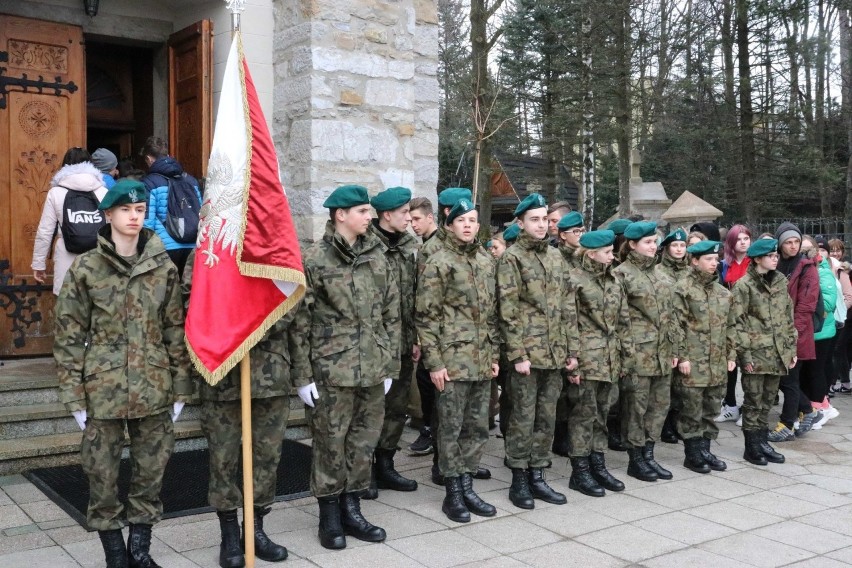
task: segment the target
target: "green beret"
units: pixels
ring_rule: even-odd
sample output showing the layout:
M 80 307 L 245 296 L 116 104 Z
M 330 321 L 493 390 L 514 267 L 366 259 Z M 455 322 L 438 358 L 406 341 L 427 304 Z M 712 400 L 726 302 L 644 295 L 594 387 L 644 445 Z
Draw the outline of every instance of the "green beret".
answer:
M 562 217 L 557 224 L 558 231 L 563 231 L 574 228 L 583 226 L 584 220 L 581 214 L 576 211 L 572 211 Z
M 452 223 L 456 218 L 460 216 L 475 210 L 473 203 L 467 199 L 461 199 L 453 205 L 447 216 L 446 223 L 448 225 Z
M 579 243 L 581 246 L 587 249 L 597 249 L 613 245 L 615 238 L 615 233 L 611 230 L 608 229 L 604 230 L 597 230 L 584 233 L 580 238 Z
M 149 195 L 145 185 L 141 182 L 134 180 L 126 179 L 117 182 L 106 194 L 98 207 L 101 210 L 106 210 L 118 206 L 134 203 L 147 203 Z
M 402 207 L 410 201 L 412 196 L 410 189 L 402 187 L 393 187 L 381 192 L 371 199 L 370 203 L 377 212 L 390 211 Z
M 485 244 L 485 248 L 488 249 L 492 247 L 493 245 L 493 240 L 488 240 Z
M 616 219 L 608 224 L 607 229 L 611 231 L 617 235 L 622 235 L 628 226 L 634 223 L 628 219 Z
M 532 193 L 519 203 L 514 212 L 514 217 L 519 217 L 524 213 L 531 209 L 542 208 L 546 208 L 547 204 L 543 196 L 537 193 Z
M 758 258 L 778 251 L 778 241 L 775 239 L 765 238 L 756 240 L 748 249 L 746 255 L 751 258 Z
M 722 245 L 717 241 L 706 240 L 704 241 L 700 241 L 688 247 L 687 252 L 694 257 L 699 257 L 708 254 L 718 254 Z
M 661 243 L 660 247 L 661 246 L 665 247 L 666 246 L 673 242 L 680 241 L 686 242 L 687 238 L 687 235 L 684 229 L 679 228 L 674 231 L 670 232 Z
M 438 194 L 438 204 L 443 207 L 451 207 L 456 204 L 459 200 L 463 199 L 472 200 L 472 193 L 470 189 L 466 188 L 461 188 L 454 187 L 450 188 L 446 188 Z
M 323 207 L 330 209 L 347 209 L 353 207 L 370 203 L 368 192 L 365 187 L 358 185 L 344 185 L 335 189 L 323 203 Z
M 514 242 L 518 237 L 520 233 L 521 229 L 518 224 L 513 224 L 506 228 L 503 232 L 503 237 L 507 244 Z
M 629 240 L 639 240 L 648 236 L 655 235 L 657 227 L 656 222 L 646 221 L 636 221 L 638 222 L 631 223 L 623 232 L 625 238 Z

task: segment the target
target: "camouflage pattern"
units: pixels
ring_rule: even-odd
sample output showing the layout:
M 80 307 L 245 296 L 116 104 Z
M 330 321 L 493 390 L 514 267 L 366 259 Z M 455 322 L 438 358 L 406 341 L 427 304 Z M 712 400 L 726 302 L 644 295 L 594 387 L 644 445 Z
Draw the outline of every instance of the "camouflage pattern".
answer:
M 529 375 L 521 375 L 511 368 L 509 378 L 512 406 L 505 438 L 505 462 L 508 467 L 522 469 L 547 467 L 551 466 L 551 450 L 554 432 L 556 405 L 564 380 L 561 369 L 544 369 L 532 368 Z
M 661 376 L 654 377 L 634 375 L 622 377 L 619 389 L 621 401 L 621 438 L 634 447 L 642 447 L 648 441 L 655 442 L 659 440 L 666 417 L 670 408 L 671 388 L 671 372 Z
M 569 270 L 578 266 L 579 266 L 581 260 L 576 254 L 577 249 L 566 244 L 563 242 L 558 244 L 558 249 L 562 256 Z
M 691 269 L 687 277 L 675 284 L 673 298 L 673 309 L 676 325 L 675 355 L 681 363 L 687 361 L 691 363 L 691 373 L 687 376 L 675 369 L 673 383 L 689 387 L 708 387 L 727 384 L 727 361 L 736 359 L 733 347 L 733 332 L 728 323 L 731 301 L 731 293 L 718 283 L 718 276 Z
M 742 406 L 742 429 L 746 431 L 768 429 L 768 415 L 774 403 L 775 396 L 777 395 L 781 377 L 777 375 L 763 374 L 744 374 L 740 377 L 744 395 L 744 400 Z
M 689 262 L 687 256 L 679 260 L 672 257 L 668 254 L 667 250 L 663 250 L 662 257 L 660 262 L 655 268 L 655 272 L 660 276 L 673 284 L 685 278 L 689 271 Z
M 438 448 L 438 461 L 440 473 L 446 477 L 454 477 L 466 473 L 473 473 L 477 470 L 488 436 L 488 405 L 491 383 L 484 381 L 459 381 L 446 383 L 444 391 L 438 393 L 437 406 L 439 428 L 436 437 Z
M 433 235 L 422 243 L 417 255 L 417 274 L 420 275 L 425 267 L 426 261 L 434 254 L 442 248 L 449 235 L 445 227 L 439 226 Z
M 568 431 L 571 447 L 572 457 L 588 457 L 591 452 L 608 452 L 608 439 L 607 418 L 610 408 L 609 404 L 612 398 L 612 391 L 616 389 L 614 384 L 606 381 L 593 381 L 581 380 L 580 385 L 568 384 Z
M 88 418 L 82 440 L 80 457 L 82 469 L 88 477 L 90 494 L 87 513 L 87 524 L 91 530 L 107 530 L 120 529 L 128 522 L 136 524 L 155 524 L 160 520 L 163 509 L 160 494 L 164 470 L 174 448 L 174 428 L 169 412 L 161 412 L 144 418 L 124 420 Z M 127 507 L 118 498 L 118 482 L 120 461 L 125 440 L 125 423 L 129 434 L 130 446 L 131 477 Z
M 680 407 L 676 419 L 676 429 L 682 438 L 688 439 L 705 437 L 712 440 L 717 438 L 719 430 L 714 418 L 719 414 L 719 402 L 724 397 L 726 388 L 725 384 L 708 387 L 701 387 L 687 386 L 680 382 L 675 382 L 674 387 L 675 395 L 679 401 Z
M 327 385 L 317 382 L 318 397 L 316 407 L 310 411 L 313 443 L 312 469 L 310 485 L 314 497 L 323 497 L 364 490 L 369 487 L 373 452 L 378 441 L 384 413 L 384 387 L 381 383 L 368 387 L 342 387 Z
M 202 431 L 208 442 L 210 466 L 208 497 L 209 504 L 220 511 L 234 510 L 243 506 L 242 479 L 238 477 L 237 472 L 242 459 L 240 450 L 242 441 L 241 422 L 241 402 L 237 400 L 220 401 L 207 399 L 202 402 L 200 423 Z M 259 398 L 253 397 L 251 414 L 254 503 L 255 507 L 267 507 L 273 503 L 276 489 L 277 473 L 289 412 L 289 395 Z
M 796 355 L 797 332 L 793 322 L 793 305 L 787 289 L 788 279 L 778 271 L 772 271 L 764 275 L 759 275 L 753 262 L 749 266 L 746 274 L 736 282 L 733 288 L 733 295 L 729 322 L 734 336 L 733 344 L 736 350 L 738 365 L 745 376 L 745 366 L 750 363 L 754 366 L 753 374 L 768 375 L 787 375 L 788 365 Z
M 184 342 L 184 311 L 181 299 L 178 271 L 167 255 L 163 243 L 151 230 L 143 229 L 139 236 L 138 255 L 131 263 L 118 255 L 109 237 L 111 228 L 107 225 L 101 229 L 97 247 L 77 257 L 68 272 L 56 304 L 54 354 L 57 365 L 61 400 L 69 412 L 85 409 L 91 419 L 138 419 L 171 410 L 174 401 L 187 401 L 193 392 L 189 371 L 189 358 Z

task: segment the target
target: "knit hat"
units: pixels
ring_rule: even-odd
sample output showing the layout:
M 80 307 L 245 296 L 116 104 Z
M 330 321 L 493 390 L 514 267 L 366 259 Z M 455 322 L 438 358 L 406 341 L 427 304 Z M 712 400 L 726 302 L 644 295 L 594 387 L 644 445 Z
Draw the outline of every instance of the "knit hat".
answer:
M 699 222 L 691 225 L 690 231 L 696 231 L 702 233 L 709 241 L 721 241 L 720 231 L 717 225 L 711 222 Z
M 91 156 L 91 161 L 94 166 L 103 173 L 108 173 L 117 167 L 118 161 L 115 155 L 109 150 L 105 148 L 98 148 Z
M 828 251 L 829 249 L 828 239 L 822 235 L 816 235 L 814 238 L 817 244 L 818 248 Z
M 790 222 L 785 222 L 780 224 L 774 235 L 780 246 L 787 240 L 793 238 L 798 238 L 800 241 L 802 237 L 802 233 L 796 225 Z
M 410 189 L 402 187 L 393 187 L 381 192 L 372 198 L 370 203 L 377 212 L 390 211 L 401 207 L 410 201 L 412 194 Z

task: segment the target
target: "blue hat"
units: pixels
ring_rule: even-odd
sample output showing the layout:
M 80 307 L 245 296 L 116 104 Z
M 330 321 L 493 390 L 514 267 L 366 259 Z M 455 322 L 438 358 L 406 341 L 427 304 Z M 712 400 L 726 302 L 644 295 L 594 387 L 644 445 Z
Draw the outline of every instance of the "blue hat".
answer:
M 597 249 L 613 245 L 615 238 L 615 233 L 611 230 L 606 229 L 587 232 L 582 235 L 579 240 L 579 244 L 586 249 Z
M 680 241 L 687 242 L 687 236 L 686 232 L 683 228 L 679 228 L 674 231 L 670 232 L 663 240 L 660 245 L 664 247 L 668 245 L 673 242 Z
M 699 257 L 708 254 L 718 254 L 722 245 L 718 241 L 704 240 L 705 241 L 700 241 L 688 247 L 687 252 L 694 257 Z
M 563 231 L 574 228 L 584 226 L 584 221 L 583 217 L 578 211 L 572 211 L 562 217 L 557 224 L 558 231 Z
M 514 242 L 518 237 L 520 233 L 521 229 L 518 224 L 512 224 L 503 231 L 503 237 L 507 244 Z
M 748 249 L 746 253 L 748 257 L 753 258 L 761 257 L 778 251 L 778 241 L 773 238 L 763 238 L 755 241 Z
M 402 187 L 393 187 L 379 193 L 371 199 L 370 203 L 377 212 L 390 211 L 401 207 L 410 201 L 412 194 L 410 189 Z
M 472 193 L 470 189 L 466 188 L 461 188 L 454 187 L 450 188 L 446 188 L 438 194 L 438 204 L 443 207 L 451 207 L 457 203 L 461 199 L 472 200 Z
M 108 191 L 97 208 L 104 211 L 114 207 L 134 203 L 147 203 L 149 195 L 146 186 L 138 181 L 129 179 L 125 179 L 118 182 Z
M 451 209 L 447 216 L 446 223 L 448 225 L 452 223 L 454 219 L 471 211 L 475 210 L 473 203 L 467 199 L 460 199 Z
M 624 237 L 629 240 L 639 240 L 648 236 L 655 235 L 657 227 L 657 223 L 649 221 L 638 221 L 630 224 L 624 231 Z
M 519 217 L 527 211 L 531 209 L 542 208 L 546 208 L 547 204 L 543 196 L 537 193 L 532 193 L 519 203 L 514 212 L 514 217 Z
M 628 226 L 634 222 L 628 219 L 616 219 L 608 224 L 607 228 L 613 232 L 617 235 L 622 235 Z
M 347 209 L 356 206 L 368 204 L 370 203 L 368 192 L 365 187 L 358 185 L 344 185 L 335 189 L 323 203 L 323 207 L 330 209 Z

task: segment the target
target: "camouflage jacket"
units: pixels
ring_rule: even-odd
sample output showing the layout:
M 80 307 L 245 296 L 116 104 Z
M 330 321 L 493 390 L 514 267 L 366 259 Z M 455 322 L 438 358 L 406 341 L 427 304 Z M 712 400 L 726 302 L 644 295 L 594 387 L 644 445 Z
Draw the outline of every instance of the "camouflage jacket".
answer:
M 138 419 L 170 410 L 174 401 L 188 401 L 193 391 L 188 372 L 190 364 L 184 341 L 184 316 L 178 271 L 166 253 L 163 243 L 152 230 L 143 229 L 139 237 L 138 256 L 133 265 L 117 254 L 110 236 L 110 225 L 101 228 L 96 248 L 78 256 L 68 272 L 56 305 L 54 355 L 58 370 L 61 400 L 69 412 L 86 409 L 89 417 L 100 419 Z
M 410 356 L 411 348 L 417 341 L 414 320 L 414 305 L 415 301 L 417 253 L 418 245 L 415 237 L 407 232 L 401 233 L 399 239 L 396 243 L 391 243 L 387 236 L 373 223 L 370 229 L 386 248 L 385 256 L 392 268 L 396 273 L 396 278 L 399 288 L 402 333 L 400 347 L 402 356 Z
M 580 259 L 575 254 L 577 249 L 569 246 L 561 242 L 558 246 L 558 249 L 562 256 L 566 264 L 567 268 L 568 269 L 574 268 L 580 265 Z
M 425 264 L 429 257 L 439 251 L 443 246 L 449 235 L 444 226 L 439 226 L 435 233 L 427 240 L 422 243 L 417 255 L 417 274 L 419 275 L 425 266 Z
M 718 283 L 718 276 L 714 274 L 707 274 L 691 268 L 687 276 L 676 284 L 673 290 L 673 310 L 676 323 L 677 340 L 675 344 L 675 355 L 681 362 L 688 361 L 691 365 L 691 372 L 689 376 L 685 376 L 675 369 L 674 378 L 686 387 L 710 387 L 725 384 L 727 380 L 727 361 L 736 359 L 733 349 L 733 336 L 728 324 L 731 301 L 731 293 Z
M 416 302 L 416 322 L 422 349 L 424 364 L 429 371 L 436 371 L 446 367 L 450 380 L 471 381 L 491 379 L 491 365 L 499 360 L 499 332 L 497 322 L 495 278 L 495 263 L 477 242 L 464 244 L 450 234 L 440 251 L 429 257 L 420 278 Z
M 398 378 L 400 366 L 399 350 L 400 324 L 399 291 L 394 272 L 385 257 L 384 245 L 369 231 L 350 246 L 329 220 L 324 237 L 309 247 L 303 256 L 307 287 L 305 296 L 295 318 L 296 339 L 291 354 L 293 362 L 292 375 L 296 387 L 316 382 L 327 386 L 350 387 L 371 387 L 388 378 Z
M 580 266 L 570 270 L 568 304 L 576 315 L 576 324 L 567 327 L 571 345 L 580 346 L 574 354 L 578 358 L 579 366 L 574 372 L 586 380 L 608 382 L 616 382 L 619 377 L 633 372 L 634 364 L 632 356 L 634 352 L 627 298 L 620 282 L 612 273 L 612 268 L 585 256 L 580 259 Z
M 620 280 L 627 297 L 634 351 L 635 375 L 650 377 L 668 376 L 671 372 L 671 364 L 674 340 L 676 336 L 671 310 L 671 284 L 655 271 L 656 258 L 641 255 L 635 252 L 630 252 L 626 260 L 612 272 Z
M 788 365 L 796 354 L 797 334 L 793 321 L 793 308 L 792 301 L 787 291 L 788 280 L 781 272 L 773 271 L 763 275 L 758 274 L 754 263 L 750 263 L 745 275 L 734 284 L 731 311 L 729 321 L 734 331 L 734 347 L 737 353 L 737 360 L 743 372 L 746 364 L 751 363 L 756 374 L 787 375 Z
M 567 277 L 566 267 L 559 252 L 548 245 L 548 240 L 536 240 L 523 231 L 516 243 L 504 253 L 497 265 L 497 277 L 499 301 L 499 317 L 502 334 L 507 346 L 507 356 L 512 363 L 529 360 L 533 368 L 552 369 L 562 369 L 570 352 L 566 328 L 576 326 L 576 321 L 566 309 Z
M 655 272 L 668 280 L 672 284 L 684 278 L 688 273 L 689 266 L 687 256 L 679 260 L 672 257 L 664 250 L 660 263 L 655 268 Z
M 250 351 L 251 399 L 260 399 L 289 395 L 291 391 L 290 366 L 291 368 L 290 346 L 295 339 L 295 328 L 291 325 L 299 306 L 296 305 L 267 331 L 263 337 Z M 192 375 L 195 379 L 201 399 L 213 401 L 233 401 L 241 399 L 240 382 L 240 367 L 238 363 L 215 387 L 210 385 L 193 370 Z M 194 264 L 195 248 L 188 257 L 183 276 L 182 287 L 184 302 L 188 307 Z

